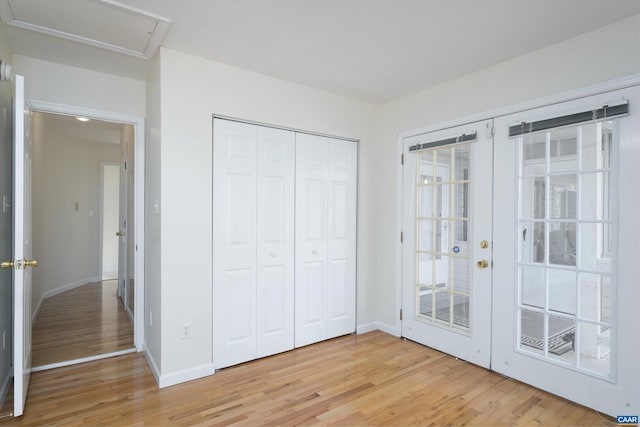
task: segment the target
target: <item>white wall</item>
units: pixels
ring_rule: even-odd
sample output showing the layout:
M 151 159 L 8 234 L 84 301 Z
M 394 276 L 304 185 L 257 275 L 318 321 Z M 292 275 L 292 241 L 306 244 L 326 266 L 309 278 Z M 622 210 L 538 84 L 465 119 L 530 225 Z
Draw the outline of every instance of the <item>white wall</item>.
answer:
M 377 318 L 387 330 L 398 332 L 396 251 L 396 174 L 399 163 L 396 150 L 397 139 L 400 132 L 495 109 L 532 99 L 640 72 L 640 14 L 630 18 L 514 59 L 401 99 L 378 108 L 377 113 L 374 155 L 369 166 L 378 172 L 372 176 L 377 193 L 375 208 L 374 229 L 379 230 L 375 244 L 375 270 L 377 301 Z
M 145 82 L 137 80 L 84 69 L 60 64 L 20 55 L 13 55 L 13 59 L 16 73 L 24 75 L 27 97 L 35 100 L 86 108 L 135 116 L 145 116 Z
M 162 376 L 180 375 L 189 369 L 194 376 L 198 367 L 202 375 L 211 366 L 212 354 L 212 295 L 212 113 L 312 131 L 360 139 L 361 174 L 360 179 L 358 265 L 358 324 L 374 321 L 371 286 L 374 280 L 370 249 L 374 230 L 370 230 L 371 197 L 369 157 L 373 111 L 369 105 L 331 94 L 167 49 L 161 49 L 161 172 L 162 226 L 161 245 L 162 309 Z M 180 339 L 183 322 L 190 322 L 193 338 L 185 340 Z
M 145 309 L 145 339 L 146 353 L 152 365 L 154 373 L 158 376 L 162 361 L 161 346 L 161 326 L 162 322 L 161 299 L 161 201 L 160 187 L 161 173 L 161 116 L 160 112 L 161 104 L 160 79 L 161 74 L 160 63 L 162 52 L 160 52 L 152 64 L 150 75 L 146 84 L 146 99 L 147 111 L 145 125 L 145 208 Z
M 43 296 L 50 295 L 60 290 L 99 279 L 100 189 L 100 176 L 101 162 L 119 162 L 119 148 L 118 144 L 88 142 L 54 130 L 42 123 L 39 117 L 43 114 L 35 112 L 34 117 L 34 164 L 33 189 L 33 222 L 34 238 L 33 255 L 39 262 L 38 268 L 34 269 L 32 300 L 35 308 Z

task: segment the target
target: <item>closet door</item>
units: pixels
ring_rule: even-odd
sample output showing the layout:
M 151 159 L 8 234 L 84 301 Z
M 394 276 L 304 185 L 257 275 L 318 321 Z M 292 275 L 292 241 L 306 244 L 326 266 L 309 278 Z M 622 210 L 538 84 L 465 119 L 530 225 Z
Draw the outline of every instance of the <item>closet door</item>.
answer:
M 327 267 L 328 288 L 327 303 L 328 338 L 344 335 L 355 331 L 356 283 L 356 201 L 357 173 L 357 143 L 339 140 L 328 142 L 329 160 L 328 202 Z
M 263 357 L 292 349 L 294 342 L 294 189 L 295 144 L 293 132 L 263 127 L 258 127 L 257 198 L 257 357 Z
M 214 119 L 213 169 L 213 344 L 213 362 L 217 369 L 254 359 L 256 355 L 256 262 L 257 178 L 257 128 L 252 125 Z
M 327 192 L 329 151 L 327 138 L 297 133 L 296 138 L 296 211 L 295 298 L 295 346 L 299 347 L 327 339 L 328 335 L 327 322 L 327 229 L 328 217 Z
M 298 347 L 353 332 L 355 328 L 355 282 L 357 143 L 303 134 L 296 134 L 296 262 L 295 345 Z

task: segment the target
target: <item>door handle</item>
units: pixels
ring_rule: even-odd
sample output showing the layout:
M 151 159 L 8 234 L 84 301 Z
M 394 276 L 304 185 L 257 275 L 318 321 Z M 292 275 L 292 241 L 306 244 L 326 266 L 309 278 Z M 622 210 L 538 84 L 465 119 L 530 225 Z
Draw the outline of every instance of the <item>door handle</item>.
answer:
M 124 236 L 124 232 L 123 231 L 119 231 L 115 233 L 116 235 L 116 236 L 120 237 Z
M 9 261 L 3 261 L 0 265 L 1 269 L 7 269 L 15 267 L 17 269 L 22 269 L 26 267 L 37 267 L 38 265 L 38 261 L 36 260 L 18 260 L 17 262 Z
M 489 265 L 489 264 L 488 260 L 484 259 L 483 260 L 479 260 L 477 263 L 478 268 L 484 269 L 488 267 Z

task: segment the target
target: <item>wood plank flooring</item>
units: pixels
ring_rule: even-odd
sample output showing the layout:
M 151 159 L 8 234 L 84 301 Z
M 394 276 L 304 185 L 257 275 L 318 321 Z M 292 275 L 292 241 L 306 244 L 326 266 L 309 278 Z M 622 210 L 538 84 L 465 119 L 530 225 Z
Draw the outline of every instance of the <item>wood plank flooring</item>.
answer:
M 117 295 L 117 280 L 87 284 L 63 293 L 48 298 L 43 302 L 33 326 L 32 339 L 32 363 L 34 367 L 133 348 L 133 329 L 132 324 Z
M 414 343 L 378 331 L 360 335 L 350 335 L 226 369 L 206 378 L 159 390 L 142 354 L 132 354 L 33 374 L 25 412 L 22 418 L 0 420 L 0 424 L 10 426 L 35 425 L 139 425 L 162 426 L 213 425 L 355 425 L 422 426 L 459 425 L 490 426 L 539 425 L 592 426 L 615 425 L 613 419 L 604 417 L 589 409 Z

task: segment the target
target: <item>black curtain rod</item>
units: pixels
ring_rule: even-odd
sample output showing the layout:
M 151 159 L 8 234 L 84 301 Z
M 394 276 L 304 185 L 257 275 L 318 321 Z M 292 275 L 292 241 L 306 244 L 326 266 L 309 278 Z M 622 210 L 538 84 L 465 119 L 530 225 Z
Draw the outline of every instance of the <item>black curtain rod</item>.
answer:
M 581 123 L 623 116 L 629 114 L 629 103 L 612 106 L 604 106 L 599 109 L 538 121 L 534 122 L 523 122 L 520 124 L 509 127 L 509 137 L 513 137 L 529 133 L 565 126 Z
M 409 151 L 416 151 L 431 148 L 465 142 L 475 141 L 477 137 L 477 132 L 470 134 L 462 134 L 461 136 L 434 141 L 414 145 L 409 147 Z

